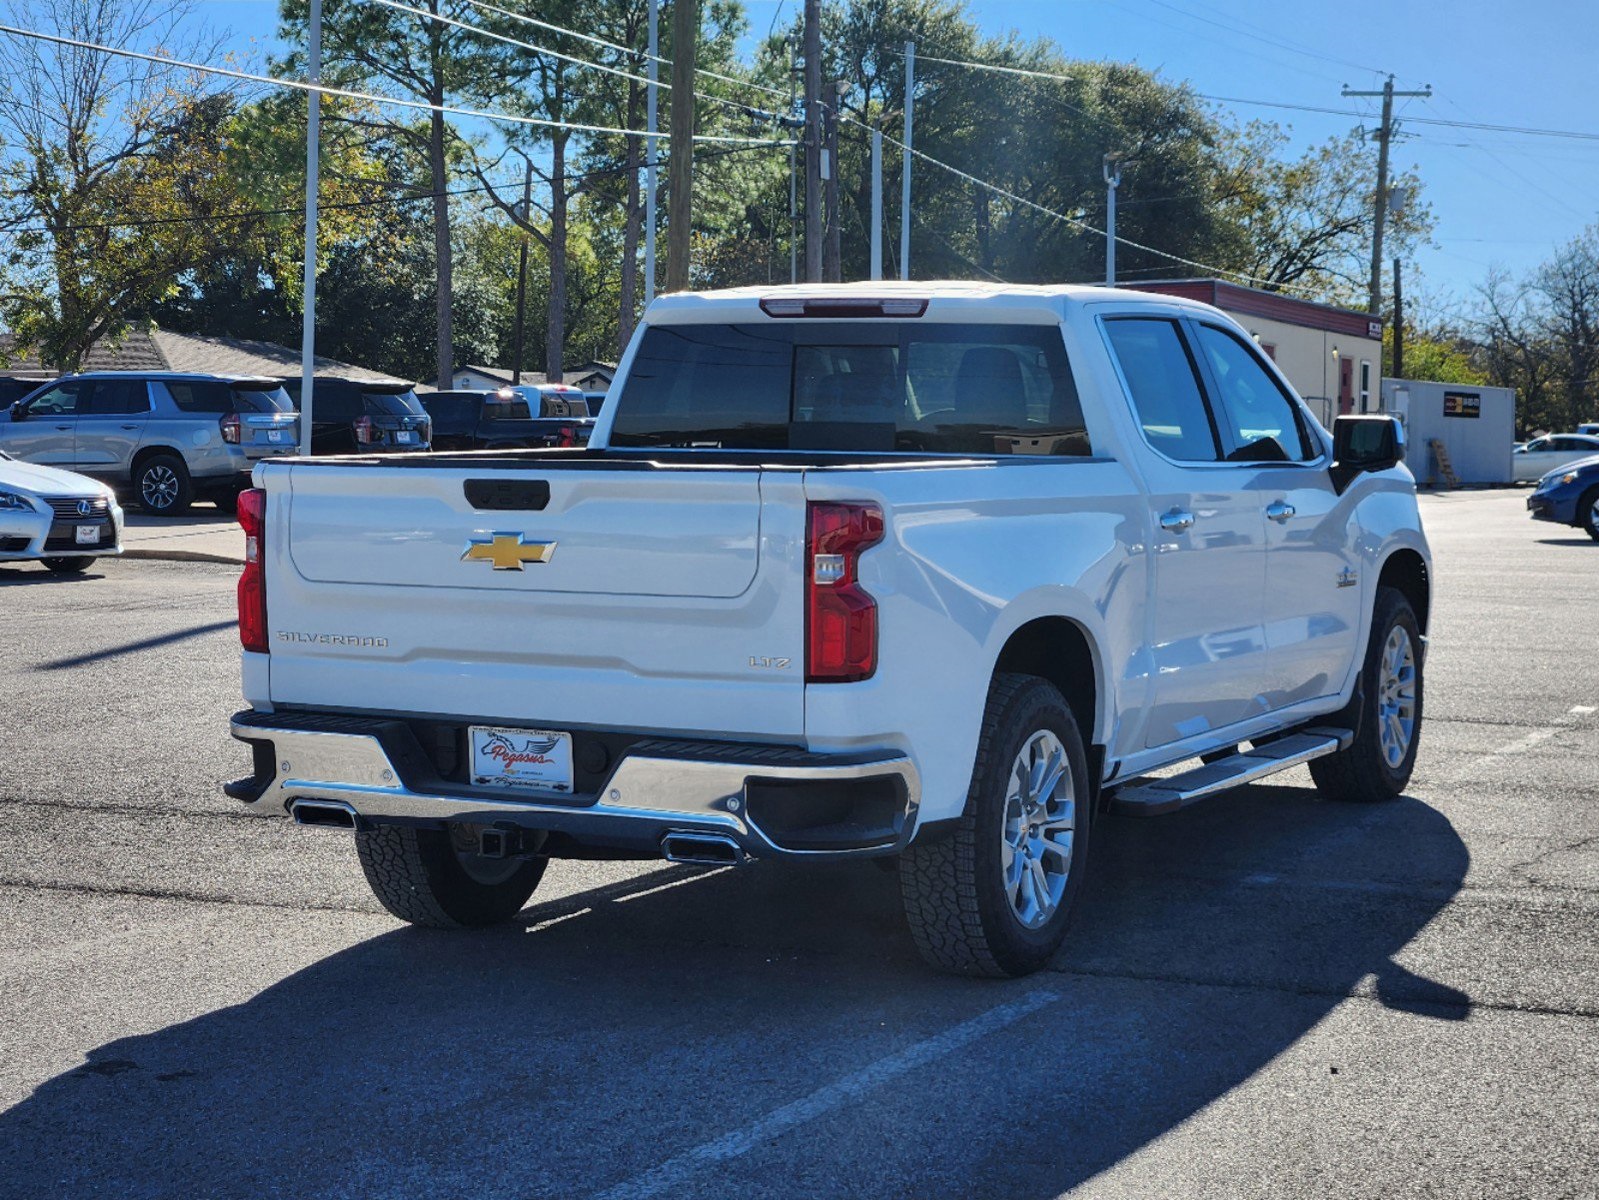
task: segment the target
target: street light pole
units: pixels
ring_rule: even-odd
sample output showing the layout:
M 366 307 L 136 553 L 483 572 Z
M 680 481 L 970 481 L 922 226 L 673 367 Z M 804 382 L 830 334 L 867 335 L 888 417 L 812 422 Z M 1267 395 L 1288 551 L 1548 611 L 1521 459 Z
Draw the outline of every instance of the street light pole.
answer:
M 657 148 L 658 114 L 658 75 L 659 23 L 658 0 L 649 0 L 648 8 L 647 117 L 646 160 L 646 207 L 644 299 L 646 308 L 654 296 L 656 276 L 657 182 L 658 156 Z
M 1103 159 L 1102 174 L 1107 186 L 1106 253 L 1106 287 L 1114 287 L 1116 280 L 1116 205 L 1117 191 L 1121 178 L 1121 164 L 1114 154 L 1106 154 Z
M 315 369 L 315 321 L 320 141 L 320 92 L 313 90 L 308 95 L 307 164 L 303 282 L 303 313 L 301 379 L 301 421 L 299 454 L 309 456 L 312 451 L 313 392 Z M 310 20 L 308 70 L 309 83 L 320 84 L 322 25 L 322 0 L 310 0 Z
M 910 278 L 911 181 L 913 132 L 913 100 L 915 76 L 915 43 L 908 40 L 905 44 L 905 72 L 901 198 L 900 258 L 900 278 L 905 281 Z

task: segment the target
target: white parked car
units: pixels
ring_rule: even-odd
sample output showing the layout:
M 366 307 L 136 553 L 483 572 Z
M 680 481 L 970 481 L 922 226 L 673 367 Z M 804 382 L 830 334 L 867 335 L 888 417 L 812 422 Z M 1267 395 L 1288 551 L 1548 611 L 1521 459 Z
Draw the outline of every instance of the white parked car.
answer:
M 1536 482 L 1549 472 L 1576 460 L 1599 454 L 1599 435 L 1582 433 L 1550 434 L 1532 440 L 1515 448 L 1512 460 L 1514 482 L 1523 483 Z
M 239 505 L 248 557 L 238 589 L 245 710 L 231 732 L 252 746 L 253 774 L 226 786 L 250 811 L 353 832 L 369 884 L 393 914 L 422 925 L 475 926 L 509 918 L 524 906 L 551 857 L 628 856 L 727 866 L 756 856 L 795 864 L 896 856 L 905 913 L 923 956 L 951 972 L 1012 976 L 1042 967 L 1062 942 L 1103 806 L 1150 817 L 1304 763 L 1324 796 L 1376 802 L 1405 790 L 1420 740 L 1431 564 L 1398 422 L 1381 415 L 1340 416 L 1330 437 L 1243 328 L 1213 307 L 1165 296 L 1099 288 L 880 283 L 670 295 L 654 301 L 628 350 L 588 448 L 262 463 Z
M 0 562 L 38 561 L 51 571 L 70 574 L 84 571 L 98 556 L 121 554 L 122 512 L 110 487 L 84 475 L 48 466 L 22 462 L 0 451 Z

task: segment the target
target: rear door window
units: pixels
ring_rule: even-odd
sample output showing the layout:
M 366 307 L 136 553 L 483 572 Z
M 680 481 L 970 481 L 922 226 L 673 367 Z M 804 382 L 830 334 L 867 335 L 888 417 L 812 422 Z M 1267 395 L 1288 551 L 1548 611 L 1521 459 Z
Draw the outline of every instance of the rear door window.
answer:
M 1219 440 L 1201 386 L 1198 370 L 1177 323 L 1167 318 L 1107 318 L 1104 327 L 1126 382 L 1138 421 L 1149 444 L 1167 457 L 1178 461 L 1209 462 L 1220 460 Z
M 792 324 L 654 326 L 647 329 L 619 397 L 610 442 L 616 446 L 704 446 L 728 448 L 957 453 L 1087 455 L 1091 450 L 1059 328 L 1044 326 L 806 320 Z
M 92 394 L 85 403 L 80 403 L 80 414 L 109 416 L 143 414 L 151 410 L 147 384 L 144 380 L 120 379 L 98 379 Z

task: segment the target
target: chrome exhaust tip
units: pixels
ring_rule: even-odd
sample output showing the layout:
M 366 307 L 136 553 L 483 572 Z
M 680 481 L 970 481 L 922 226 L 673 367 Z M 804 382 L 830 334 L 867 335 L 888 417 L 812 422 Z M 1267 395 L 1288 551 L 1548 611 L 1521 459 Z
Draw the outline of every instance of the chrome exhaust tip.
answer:
M 290 813 L 295 823 L 302 826 L 354 831 L 364 827 L 364 823 L 358 812 L 349 803 L 326 800 L 303 799 L 293 801 L 290 807 Z
M 743 865 L 747 860 L 745 853 L 735 840 L 728 835 L 691 832 L 667 833 L 661 840 L 662 855 L 670 862 L 695 865 L 734 866 Z

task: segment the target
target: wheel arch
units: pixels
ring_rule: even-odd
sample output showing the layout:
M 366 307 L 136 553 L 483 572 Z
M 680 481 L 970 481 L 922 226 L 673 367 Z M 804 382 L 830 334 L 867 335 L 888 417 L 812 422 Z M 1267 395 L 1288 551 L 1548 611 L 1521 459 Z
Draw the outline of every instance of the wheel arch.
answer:
M 150 458 L 160 455 L 172 456 L 182 462 L 187 472 L 188 466 L 187 461 L 181 451 L 175 447 L 161 443 L 140 446 L 133 455 L 130 465 L 130 482 L 135 479 L 140 469 Z
M 1105 739 L 1098 733 L 1107 726 L 1102 708 L 1107 690 L 1101 686 L 1102 665 L 1097 648 L 1087 629 L 1077 621 L 1067 616 L 1056 615 L 1032 618 L 1008 634 L 996 660 L 993 673 L 1014 673 L 1038 676 L 1055 685 L 1066 699 L 1079 726 L 1085 747 L 1102 745 Z
M 1419 627 L 1424 634 L 1428 631 L 1431 591 L 1429 564 L 1420 553 L 1408 547 L 1399 547 L 1385 558 L 1379 573 L 1378 587 L 1393 587 L 1405 596 L 1416 615 Z

